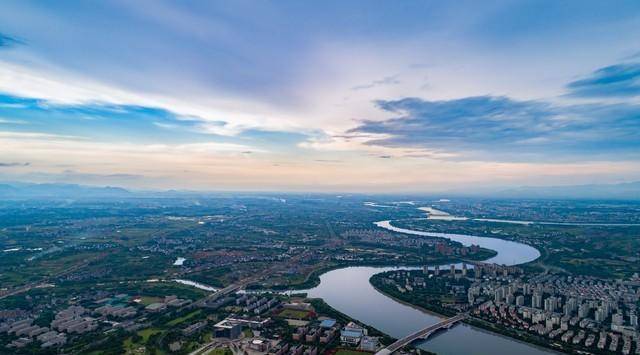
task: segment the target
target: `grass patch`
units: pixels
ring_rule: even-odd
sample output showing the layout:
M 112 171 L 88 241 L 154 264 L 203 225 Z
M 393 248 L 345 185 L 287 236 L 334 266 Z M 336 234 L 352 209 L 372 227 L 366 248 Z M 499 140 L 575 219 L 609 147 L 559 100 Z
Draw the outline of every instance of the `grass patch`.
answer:
M 141 300 L 140 304 L 147 306 L 153 303 L 158 303 L 163 301 L 163 299 L 159 297 L 145 296 L 140 297 L 140 301 Z
M 302 319 L 307 319 L 309 316 L 309 311 L 296 310 L 290 309 L 283 309 L 278 315 L 281 317 L 285 318 Z
M 154 335 L 162 332 L 162 330 L 155 328 L 147 328 L 138 332 L 138 336 L 139 334 L 142 338 L 142 343 L 146 343 L 150 337 Z
M 147 328 L 137 332 L 134 336 L 126 338 L 123 343 L 123 348 L 129 352 L 134 351 L 139 348 L 144 346 L 148 341 L 150 337 L 154 335 L 162 332 L 162 330 L 157 328 Z
M 174 319 L 166 323 L 167 326 L 174 326 L 192 318 L 200 314 L 201 312 L 201 310 L 197 310 L 195 311 L 190 313 L 184 316 L 177 318 Z
M 212 355 L 232 355 L 232 353 L 230 349 L 226 348 L 217 348 L 207 354 Z
M 369 354 L 371 353 L 360 351 L 350 350 L 344 349 L 340 349 L 334 354 L 337 355 L 358 355 Z

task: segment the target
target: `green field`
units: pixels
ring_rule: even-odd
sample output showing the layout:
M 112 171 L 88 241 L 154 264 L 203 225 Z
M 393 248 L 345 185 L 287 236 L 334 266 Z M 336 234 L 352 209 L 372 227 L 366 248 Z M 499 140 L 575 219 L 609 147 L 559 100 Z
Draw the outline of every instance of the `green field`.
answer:
M 142 295 L 140 304 L 147 306 L 153 303 L 157 303 L 162 301 L 162 298 L 158 297 L 147 296 L 143 296 Z
M 282 310 L 278 315 L 281 317 L 285 318 L 302 319 L 307 319 L 309 316 L 310 311 L 306 311 L 287 309 Z
M 166 323 L 167 326 L 174 326 L 192 318 L 200 314 L 201 312 L 201 310 L 197 310 L 195 311 L 190 313 L 184 316 L 177 318 L 174 319 Z
M 349 350 L 345 349 L 341 349 L 337 351 L 335 355 L 358 355 L 369 354 L 369 353 L 361 351 Z

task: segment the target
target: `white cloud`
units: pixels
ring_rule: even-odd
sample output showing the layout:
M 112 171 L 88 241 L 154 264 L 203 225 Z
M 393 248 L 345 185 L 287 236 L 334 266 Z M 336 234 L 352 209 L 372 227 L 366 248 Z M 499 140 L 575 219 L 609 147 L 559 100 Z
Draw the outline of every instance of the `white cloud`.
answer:
M 19 140 L 20 139 L 24 140 L 27 139 L 33 139 L 56 140 L 85 140 L 86 138 L 78 136 L 61 135 L 44 133 L 38 132 L 22 132 L 4 131 L 0 131 L 0 138 L 6 138 Z
M 294 119 L 266 104 L 254 101 L 247 101 L 240 98 L 229 98 L 212 92 L 208 94 L 201 93 L 196 95 L 180 93 L 170 96 L 162 94 L 135 91 L 104 83 L 47 65 L 33 65 L 29 67 L 0 60 L 0 91 L 23 97 L 41 99 L 56 104 L 89 104 L 102 103 L 118 105 L 133 105 L 162 108 L 177 114 L 179 119 L 182 115 L 186 119 L 203 121 L 203 131 L 223 135 L 234 135 L 245 129 L 254 128 L 268 128 L 274 130 L 299 130 L 303 125 L 296 123 Z M 226 125 L 218 125 L 219 122 L 226 122 Z
M 8 118 L 4 118 L 0 117 L 0 124 L 19 124 L 21 125 L 28 124 L 28 122 L 24 120 L 20 120 Z

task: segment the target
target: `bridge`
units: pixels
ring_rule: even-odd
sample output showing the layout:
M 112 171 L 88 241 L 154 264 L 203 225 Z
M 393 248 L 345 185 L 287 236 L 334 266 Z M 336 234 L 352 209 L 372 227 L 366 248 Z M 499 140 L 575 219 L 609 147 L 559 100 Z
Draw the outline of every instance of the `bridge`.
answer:
M 377 352 L 375 355 L 388 355 L 396 351 L 401 349 L 406 346 L 419 339 L 427 339 L 431 335 L 437 331 L 443 329 L 448 329 L 467 317 L 467 313 L 462 313 L 452 317 L 444 320 L 436 324 L 431 325 L 394 342 L 394 343 L 383 349 Z
M 264 270 L 260 273 L 239 281 L 215 292 L 201 299 L 194 303 L 194 305 L 199 307 L 204 306 L 207 302 L 211 302 L 240 290 L 244 288 L 251 283 L 256 282 L 260 280 L 269 275 L 273 274 L 277 269 L 277 265 L 270 268 Z M 283 265 L 286 267 L 293 265 L 298 265 L 299 261 L 303 258 L 304 254 L 300 254 L 293 257 Z
M 222 297 L 233 293 L 245 287 L 249 284 L 258 280 L 258 277 L 251 277 L 246 279 L 230 285 L 224 288 L 217 291 L 216 292 L 201 299 L 194 304 L 197 306 L 204 306 L 208 302 L 214 301 Z

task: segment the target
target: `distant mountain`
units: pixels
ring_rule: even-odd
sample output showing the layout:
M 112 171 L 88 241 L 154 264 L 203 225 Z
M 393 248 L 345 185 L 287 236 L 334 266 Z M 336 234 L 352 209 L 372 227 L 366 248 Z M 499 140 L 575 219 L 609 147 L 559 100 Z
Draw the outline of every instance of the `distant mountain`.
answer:
M 509 189 L 497 192 L 495 197 L 510 198 L 558 198 L 581 199 L 611 199 L 640 200 L 640 181 L 635 182 L 612 184 L 597 184 L 583 185 L 561 186 L 550 186 L 546 187 L 540 186 L 532 186 Z
M 147 191 L 137 191 L 133 192 L 121 187 L 80 185 L 76 184 L 50 183 L 44 183 L 0 182 L 0 199 L 81 199 L 114 198 L 152 197 L 163 198 L 184 198 L 237 195 L 246 195 L 246 192 L 214 192 L 183 190 Z M 627 183 L 611 184 L 571 185 L 567 186 L 527 186 L 498 190 L 477 190 L 473 193 L 458 191 L 449 191 L 447 196 L 473 197 L 562 199 L 602 199 L 625 200 L 640 200 L 640 181 Z
M 42 184 L 26 183 L 21 183 L 0 183 L 0 198 L 8 199 L 39 198 L 94 198 L 117 197 L 125 197 L 130 196 L 130 192 L 124 188 L 107 186 L 105 187 L 100 187 L 70 184 L 46 183 Z

